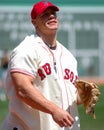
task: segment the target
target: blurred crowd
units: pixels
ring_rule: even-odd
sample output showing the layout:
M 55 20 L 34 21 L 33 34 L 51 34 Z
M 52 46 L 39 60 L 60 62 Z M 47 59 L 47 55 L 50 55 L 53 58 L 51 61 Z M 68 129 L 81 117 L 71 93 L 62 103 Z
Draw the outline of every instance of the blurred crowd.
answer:
M 0 61 L 0 101 L 5 101 L 7 99 L 6 96 L 4 87 L 5 85 L 5 79 L 7 74 L 8 64 L 9 58 L 9 54 L 7 50 L 5 50 L 5 52 L 4 50 L 1 58 Z

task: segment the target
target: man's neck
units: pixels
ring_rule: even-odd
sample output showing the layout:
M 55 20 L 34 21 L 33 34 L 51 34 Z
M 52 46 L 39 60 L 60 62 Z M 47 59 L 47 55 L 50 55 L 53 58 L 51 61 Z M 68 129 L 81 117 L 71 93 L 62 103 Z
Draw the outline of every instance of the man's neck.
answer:
M 38 34 L 44 42 L 49 48 L 57 46 L 56 45 L 56 34 L 45 35 L 45 34 L 40 35 Z

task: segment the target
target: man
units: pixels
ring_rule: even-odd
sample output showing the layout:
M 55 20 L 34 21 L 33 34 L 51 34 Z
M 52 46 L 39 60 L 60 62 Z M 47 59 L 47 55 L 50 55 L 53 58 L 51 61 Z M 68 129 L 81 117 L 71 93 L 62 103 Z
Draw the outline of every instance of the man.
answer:
M 57 11 L 59 11 L 59 8 L 50 2 L 44 1 L 40 1 L 33 6 L 31 13 L 31 20 L 36 30 L 36 35 L 27 36 L 13 51 L 10 57 L 9 67 L 8 72 L 6 89 L 8 97 L 10 101 L 9 106 L 9 113 L 5 121 L 4 121 L 2 130 L 80 130 L 79 120 L 77 108 L 77 104 L 82 102 L 78 98 L 76 87 L 75 88 L 74 83 L 78 76 L 77 73 L 77 62 L 73 55 L 62 45 L 56 40 L 58 25 Z

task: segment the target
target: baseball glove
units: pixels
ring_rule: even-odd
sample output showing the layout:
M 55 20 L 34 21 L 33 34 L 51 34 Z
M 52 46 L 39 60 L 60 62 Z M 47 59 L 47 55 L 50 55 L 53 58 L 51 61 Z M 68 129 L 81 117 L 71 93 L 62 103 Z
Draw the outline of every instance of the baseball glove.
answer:
M 94 108 L 98 100 L 100 93 L 100 92 L 97 85 L 93 83 L 90 83 L 86 81 L 82 80 L 77 80 L 75 83 L 75 85 L 77 88 L 79 96 L 83 103 L 86 113 L 86 114 L 90 115 L 93 114 L 93 118 L 95 119 L 96 117 L 94 112 Z

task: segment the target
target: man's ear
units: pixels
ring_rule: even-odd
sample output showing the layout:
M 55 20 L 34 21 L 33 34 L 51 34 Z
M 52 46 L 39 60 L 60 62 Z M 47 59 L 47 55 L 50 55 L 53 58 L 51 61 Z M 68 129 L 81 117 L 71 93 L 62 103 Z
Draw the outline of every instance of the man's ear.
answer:
M 32 24 L 36 27 L 36 20 L 35 19 L 31 19 Z

